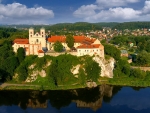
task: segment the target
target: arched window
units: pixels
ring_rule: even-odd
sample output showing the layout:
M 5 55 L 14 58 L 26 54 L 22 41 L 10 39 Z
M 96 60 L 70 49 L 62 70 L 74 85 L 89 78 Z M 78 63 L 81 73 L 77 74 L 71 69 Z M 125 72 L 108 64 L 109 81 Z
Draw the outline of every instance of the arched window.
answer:
M 36 42 L 39 42 L 38 38 L 37 40 L 36 38 Z

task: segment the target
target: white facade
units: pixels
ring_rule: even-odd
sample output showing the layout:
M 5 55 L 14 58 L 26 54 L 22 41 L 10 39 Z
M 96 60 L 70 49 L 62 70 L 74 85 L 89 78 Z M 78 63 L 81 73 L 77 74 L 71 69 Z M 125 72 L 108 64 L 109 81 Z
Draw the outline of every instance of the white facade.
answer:
M 95 45 L 95 44 L 94 45 L 82 45 L 82 46 L 80 46 L 77 48 L 77 56 L 91 55 L 90 56 L 97 55 L 101 57 L 104 58 L 104 47 L 102 45 Z M 95 46 L 94 45 L 95 45 Z M 87 47 L 86 47 L 87 46 Z M 94 46 L 94 47 L 93 47 Z
M 15 39 L 14 42 L 13 46 L 14 52 L 18 52 L 17 51 L 19 47 L 23 47 L 25 49 L 26 55 L 35 55 L 44 54 L 44 51 L 43 53 L 39 50 L 43 50 L 43 48 L 46 48 L 46 40 L 45 33 L 45 29 L 43 28 L 40 29 L 40 33 L 38 33 L 38 32 L 34 34 L 34 30 L 35 29 L 31 28 L 29 30 L 29 39 Z

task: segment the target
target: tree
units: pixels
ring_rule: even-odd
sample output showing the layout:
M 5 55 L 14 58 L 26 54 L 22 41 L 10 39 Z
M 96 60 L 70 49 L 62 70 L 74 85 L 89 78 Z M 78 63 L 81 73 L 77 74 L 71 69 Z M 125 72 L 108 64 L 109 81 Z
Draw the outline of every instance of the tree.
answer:
M 21 81 L 25 81 L 28 75 L 28 73 L 27 68 L 23 65 L 19 67 L 18 70 L 18 80 Z
M 56 41 L 53 46 L 54 46 L 54 51 L 58 52 L 62 52 L 63 50 L 63 45 L 60 43 L 62 42 Z
M 106 55 L 110 55 L 112 57 L 117 61 L 120 59 L 120 54 L 121 54 L 120 50 L 113 46 L 114 45 L 104 44 L 104 50 Z
M 88 58 L 86 63 L 85 66 L 85 71 L 87 74 L 87 80 L 88 80 L 92 81 L 97 82 L 98 79 L 101 71 L 101 67 L 99 67 L 99 64 L 91 59 L 92 58 Z
M 21 48 L 18 48 L 17 52 L 17 56 L 20 64 L 24 59 L 25 57 L 25 51 L 23 47 L 19 47 Z
M 135 77 L 136 78 L 141 78 L 141 79 L 145 78 L 146 74 L 147 73 L 143 71 L 139 68 L 135 69 L 132 69 L 130 75 L 131 76 Z
M 150 54 L 145 51 L 143 51 L 137 55 L 136 63 L 141 66 L 149 66 L 150 64 L 150 56 L 149 58 Z
M 2 62 L 2 67 L 5 71 L 6 69 L 7 74 L 8 72 L 10 76 L 11 74 L 11 78 L 14 74 L 14 72 L 17 67 L 19 64 L 17 57 L 13 56 L 11 57 L 9 57 Z
M 73 46 L 74 48 L 74 40 L 73 36 L 69 35 L 67 35 L 66 40 L 67 46 L 71 49 Z

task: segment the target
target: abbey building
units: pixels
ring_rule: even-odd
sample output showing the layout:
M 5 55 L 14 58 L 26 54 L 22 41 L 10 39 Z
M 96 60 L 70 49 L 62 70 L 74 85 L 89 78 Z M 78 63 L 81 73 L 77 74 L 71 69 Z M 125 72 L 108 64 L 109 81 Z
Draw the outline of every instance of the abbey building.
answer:
M 57 41 L 61 42 L 65 50 L 66 51 L 70 50 L 66 43 L 66 36 L 54 36 L 46 37 L 45 29 L 43 28 L 40 29 L 40 32 L 37 32 L 35 33 L 33 28 L 30 28 L 29 31 L 29 39 L 15 39 L 13 42 L 13 46 L 14 52 L 17 52 L 17 50 L 19 47 L 23 47 L 25 50 L 26 55 L 38 55 L 40 57 L 45 56 L 43 55 L 47 52 L 54 51 L 53 44 Z M 79 56 L 88 55 L 99 55 L 100 57 L 104 57 L 104 47 L 100 42 L 98 39 L 86 37 L 87 36 L 73 36 L 74 40 L 75 55 Z

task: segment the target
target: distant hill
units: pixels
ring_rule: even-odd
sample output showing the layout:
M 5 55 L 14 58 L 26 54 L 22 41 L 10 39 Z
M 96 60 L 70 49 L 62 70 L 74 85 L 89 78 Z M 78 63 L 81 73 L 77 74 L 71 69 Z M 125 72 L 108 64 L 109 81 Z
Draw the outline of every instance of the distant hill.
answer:
M 100 30 L 103 28 L 101 26 L 96 24 L 84 22 L 79 22 L 75 23 L 63 23 L 55 24 L 51 26 L 47 27 L 47 29 L 54 30 L 71 30 L 76 31 L 74 30 L 79 31 L 82 30 L 80 31 L 87 30 Z
M 113 27 L 113 29 L 117 29 L 121 30 L 128 29 L 132 30 L 136 29 L 140 29 L 145 28 L 150 29 L 150 22 L 123 22 L 125 23 L 120 23 Z
M 82 30 L 80 31 L 87 30 L 101 30 L 102 28 L 100 24 L 91 23 L 85 22 L 77 22 L 75 23 L 60 23 L 52 25 L 4 25 L 0 27 L 18 28 L 16 29 L 21 28 L 27 28 L 27 29 L 31 27 L 32 27 L 36 30 L 41 28 L 42 27 L 43 27 L 47 30 L 57 31 L 58 30 L 71 30 L 76 31 L 74 30 L 78 31 Z
M 94 30 L 101 30 L 103 26 L 104 27 L 109 27 L 113 29 L 117 29 L 121 30 L 126 29 L 131 29 L 129 30 L 138 29 L 146 28 L 150 29 L 150 22 L 126 22 L 122 23 L 112 22 L 101 22 L 95 23 L 81 22 L 78 22 L 74 23 L 62 23 L 47 25 L 0 25 L 2 27 L 17 28 L 17 29 L 20 28 L 27 28 L 27 29 L 31 27 L 32 27 L 36 30 L 38 30 L 42 27 L 43 27 L 47 30 L 58 31 L 62 30 L 66 31 L 64 30 L 75 31 L 79 31 Z
M 96 25 L 103 27 L 108 27 L 112 28 L 119 24 L 120 23 L 114 22 L 100 22 L 98 23 L 93 23 Z

